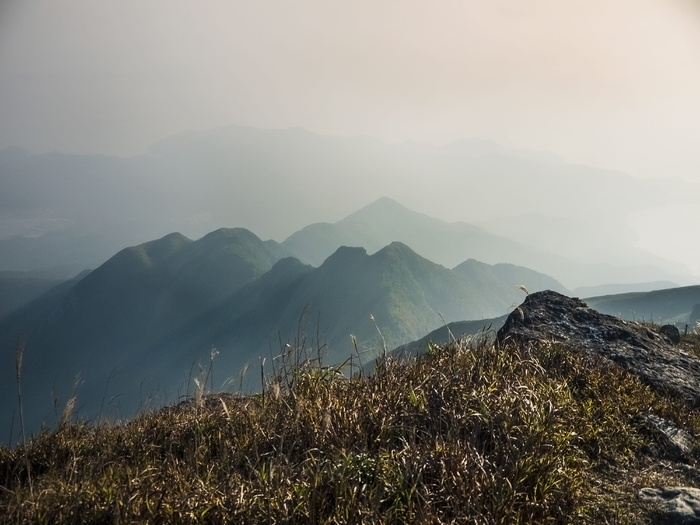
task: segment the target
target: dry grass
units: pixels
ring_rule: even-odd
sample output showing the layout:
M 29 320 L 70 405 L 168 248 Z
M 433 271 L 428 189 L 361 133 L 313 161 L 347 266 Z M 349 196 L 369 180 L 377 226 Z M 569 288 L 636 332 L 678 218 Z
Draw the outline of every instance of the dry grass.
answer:
M 488 524 L 535 523 L 648 523 L 653 516 L 636 502 L 636 491 L 647 484 L 684 484 L 694 471 L 693 466 L 654 460 L 655 439 L 639 425 L 637 415 L 651 411 L 674 421 L 694 435 L 700 435 L 700 416 L 680 401 L 658 395 L 629 375 L 616 368 L 556 346 L 497 349 L 487 343 L 474 347 L 460 340 L 408 362 L 387 361 L 370 377 L 346 379 L 306 361 L 269 380 L 264 395 L 244 397 L 231 394 L 212 395 L 141 416 L 124 425 L 66 423 L 54 431 L 47 431 L 15 449 L 0 448 L 0 520 L 6 523 L 459 523 Z

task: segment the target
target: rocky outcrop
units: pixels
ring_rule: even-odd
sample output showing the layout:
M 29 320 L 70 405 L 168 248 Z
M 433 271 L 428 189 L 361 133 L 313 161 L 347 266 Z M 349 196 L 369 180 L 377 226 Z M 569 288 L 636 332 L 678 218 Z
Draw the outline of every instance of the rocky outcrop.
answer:
M 525 301 L 510 314 L 504 325 L 497 333 L 497 344 L 504 345 L 509 341 L 528 344 L 544 341 L 554 341 L 587 352 L 603 356 L 629 371 L 654 388 L 672 392 L 683 397 L 695 406 L 700 406 L 700 360 L 683 351 L 681 347 L 673 345 L 669 338 L 647 325 L 627 321 L 597 312 L 589 307 L 580 299 L 568 297 L 552 291 L 529 294 Z
M 525 301 L 511 313 L 497 334 L 497 344 L 505 348 L 510 340 L 520 344 L 536 344 L 542 342 L 556 342 L 575 350 L 602 356 L 637 376 L 653 388 L 676 394 L 700 408 L 700 360 L 683 351 L 678 330 L 670 325 L 656 329 L 651 326 L 627 321 L 595 311 L 580 299 L 570 298 L 552 291 L 529 294 Z M 641 488 L 638 493 L 639 500 L 655 509 L 660 523 L 679 524 L 700 523 L 700 489 L 694 487 L 666 486 Z M 635 416 L 641 425 L 654 436 L 657 444 L 652 451 L 654 456 L 663 462 L 691 463 L 697 449 L 695 438 L 671 421 L 650 413 Z
M 668 324 L 659 327 L 659 333 L 668 339 L 668 341 L 675 345 L 680 343 L 681 339 L 680 332 L 676 326 Z

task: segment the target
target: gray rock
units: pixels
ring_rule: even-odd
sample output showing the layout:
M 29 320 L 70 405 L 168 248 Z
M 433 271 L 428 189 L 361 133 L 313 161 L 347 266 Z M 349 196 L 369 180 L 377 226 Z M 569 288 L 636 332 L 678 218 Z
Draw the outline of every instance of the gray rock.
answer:
M 665 487 L 663 488 L 645 488 L 641 489 L 638 495 L 642 501 L 655 504 L 664 515 L 664 523 L 673 524 L 696 524 L 700 523 L 700 489 L 687 487 Z
M 679 344 L 681 340 L 680 333 L 676 326 L 667 324 L 660 327 L 659 333 L 666 337 L 672 344 Z
M 679 428 L 672 422 L 653 414 L 647 414 L 640 417 L 645 426 L 655 435 L 665 454 L 673 459 L 685 459 L 689 457 L 695 446 L 695 442 L 692 436 L 687 432 Z
M 683 397 L 695 406 L 700 406 L 700 360 L 671 345 L 664 337 L 643 325 L 600 313 L 590 308 L 580 299 L 567 297 L 551 291 L 529 294 L 523 303 L 506 319 L 505 325 L 497 332 L 497 344 L 504 345 L 510 340 L 522 343 L 530 343 L 542 341 L 555 341 L 576 349 L 600 355 L 616 363 L 656 389 L 672 392 Z

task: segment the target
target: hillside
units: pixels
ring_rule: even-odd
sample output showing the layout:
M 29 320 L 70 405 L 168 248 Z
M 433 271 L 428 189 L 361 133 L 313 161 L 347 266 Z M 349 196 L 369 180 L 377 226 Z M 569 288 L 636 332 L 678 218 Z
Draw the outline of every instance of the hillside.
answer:
M 689 322 L 689 317 L 694 307 L 700 303 L 700 286 L 689 286 L 660 290 L 610 295 L 587 298 L 588 303 L 599 311 L 631 320 L 644 321 L 650 321 L 658 323 L 677 323 L 680 327 Z M 691 322 L 690 330 L 695 328 Z
M 421 338 L 401 345 L 393 349 L 389 354 L 398 358 L 423 354 L 432 345 L 443 346 L 453 342 L 458 339 L 464 339 L 474 342 L 494 341 L 497 332 L 503 325 L 508 315 L 504 315 L 497 318 L 478 320 L 453 322 L 434 330 Z M 366 371 L 372 370 L 376 364 L 376 360 L 364 366 Z
M 267 378 L 263 393 L 256 395 L 196 393 L 185 402 L 156 411 L 145 411 L 130 422 L 90 426 L 75 421 L 69 409 L 62 414 L 60 424 L 14 449 L 0 448 L 0 514 L 10 523 L 46 520 L 52 523 L 80 522 L 259 523 L 435 523 L 458 522 L 501 523 L 681 523 L 698 510 L 693 485 L 700 474 L 695 436 L 700 435 L 699 410 L 663 388 L 651 388 L 632 373 L 564 344 L 471 345 L 463 340 L 430 349 L 427 353 L 410 360 L 380 362 L 372 375 L 348 377 L 358 369 L 344 369 L 345 378 L 305 357 L 304 348 L 293 349 Z M 683 359 L 698 363 L 699 342 L 696 336 L 682 341 Z M 557 325 L 556 315 L 547 320 Z
M 448 321 L 484 317 L 507 311 L 519 297 L 517 288 L 518 278 L 528 280 L 542 279 L 534 285 L 551 285 L 561 288 L 554 280 L 523 268 L 502 282 L 492 294 L 485 293 L 488 287 L 501 278 L 491 274 L 489 280 L 475 272 L 449 270 L 423 258 L 401 243 L 392 243 L 370 256 L 363 248 L 341 247 L 317 269 L 296 265 L 299 270 L 284 284 L 284 288 L 269 286 L 273 276 L 266 276 L 234 294 L 214 310 L 206 312 L 194 328 L 185 326 L 170 338 L 166 346 L 181 348 L 183 340 L 190 347 L 215 345 L 219 348 L 247 348 L 247 357 L 268 354 L 270 345 L 277 349 L 281 336 L 282 342 L 299 336 L 300 321 L 303 335 L 309 338 L 320 336 L 324 351 L 331 362 L 343 361 L 353 350 L 352 335 L 362 348 L 374 356 L 385 343 L 390 348 L 421 336 Z M 488 274 L 489 265 L 483 265 L 483 273 Z M 277 281 L 278 268 L 271 271 Z M 381 330 L 384 343 L 378 335 L 377 329 Z M 243 333 L 234 327 L 246 327 Z M 374 317 L 377 326 L 369 318 Z
M 36 298 L 42 295 L 57 285 L 73 276 L 60 273 L 55 274 L 44 272 L 26 272 L 0 271 L 0 319 L 24 306 Z
M 79 279 L 62 284 L 0 322 L 0 354 L 3 363 L 13 363 L 18 338 L 26 343 L 25 372 L 35 386 L 26 390 L 26 401 L 36 418 L 32 426 L 35 430 L 44 421 L 53 421 L 52 399 L 64 402 L 79 388 L 87 414 L 94 414 L 114 396 L 125 397 L 124 410 L 131 412 L 140 405 L 148 402 L 148 396 L 163 396 L 162 376 L 152 374 L 149 368 L 154 361 L 145 351 L 173 328 L 189 322 L 202 311 L 209 309 L 237 289 L 268 271 L 286 253 L 278 246 L 263 242 L 252 233 L 242 229 L 221 229 L 194 242 L 179 234 L 172 234 L 155 241 L 124 249 L 98 268 Z M 9 397 L 14 375 L 12 366 L 2 366 L 0 370 L 0 391 Z M 0 410 L 3 429 L 12 417 L 12 407 L 3 406 Z M 186 364 L 176 363 L 179 378 L 195 358 L 191 357 Z M 161 349 L 160 362 L 168 362 L 168 349 Z M 162 373 L 167 376 L 173 371 L 165 368 Z

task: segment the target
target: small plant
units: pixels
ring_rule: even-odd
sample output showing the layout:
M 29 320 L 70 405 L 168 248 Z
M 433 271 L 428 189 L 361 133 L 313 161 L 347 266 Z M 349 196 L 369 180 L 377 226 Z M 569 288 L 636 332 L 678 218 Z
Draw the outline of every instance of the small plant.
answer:
M 25 428 L 23 407 L 21 389 L 21 376 L 24 353 L 26 346 L 26 340 L 24 336 L 19 336 L 16 344 L 15 363 L 18 409 L 20 420 L 20 424 L 22 439 L 22 446 L 24 449 L 24 460 L 27 476 L 30 492 L 33 496 L 33 487 L 31 470 L 31 466 L 28 457 L 27 444 Z
M 373 314 L 370 314 L 370 319 L 374 325 L 381 339 L 382 343 L 382 353 L 381 358 L 383 363 L 385 361 L 387 356 L 388 350 L 387 346 L 386 341 L 377 323 L 376 322 Z
M 216 348 L 212 347 L 210 354 L 210 359 L 209 366 L 205 368 L 200 365 L 199 368 L 199 377 L 192 378 L 195 384 L 195 390 L 194 394 L 195 404 L 198 408 L 202 407 L 204 396 L 206 392 L 208 382 L 211 381 L 211 390 L 214 391 L 213 372 L 213 366 L 215 357 L 220 353 Z

